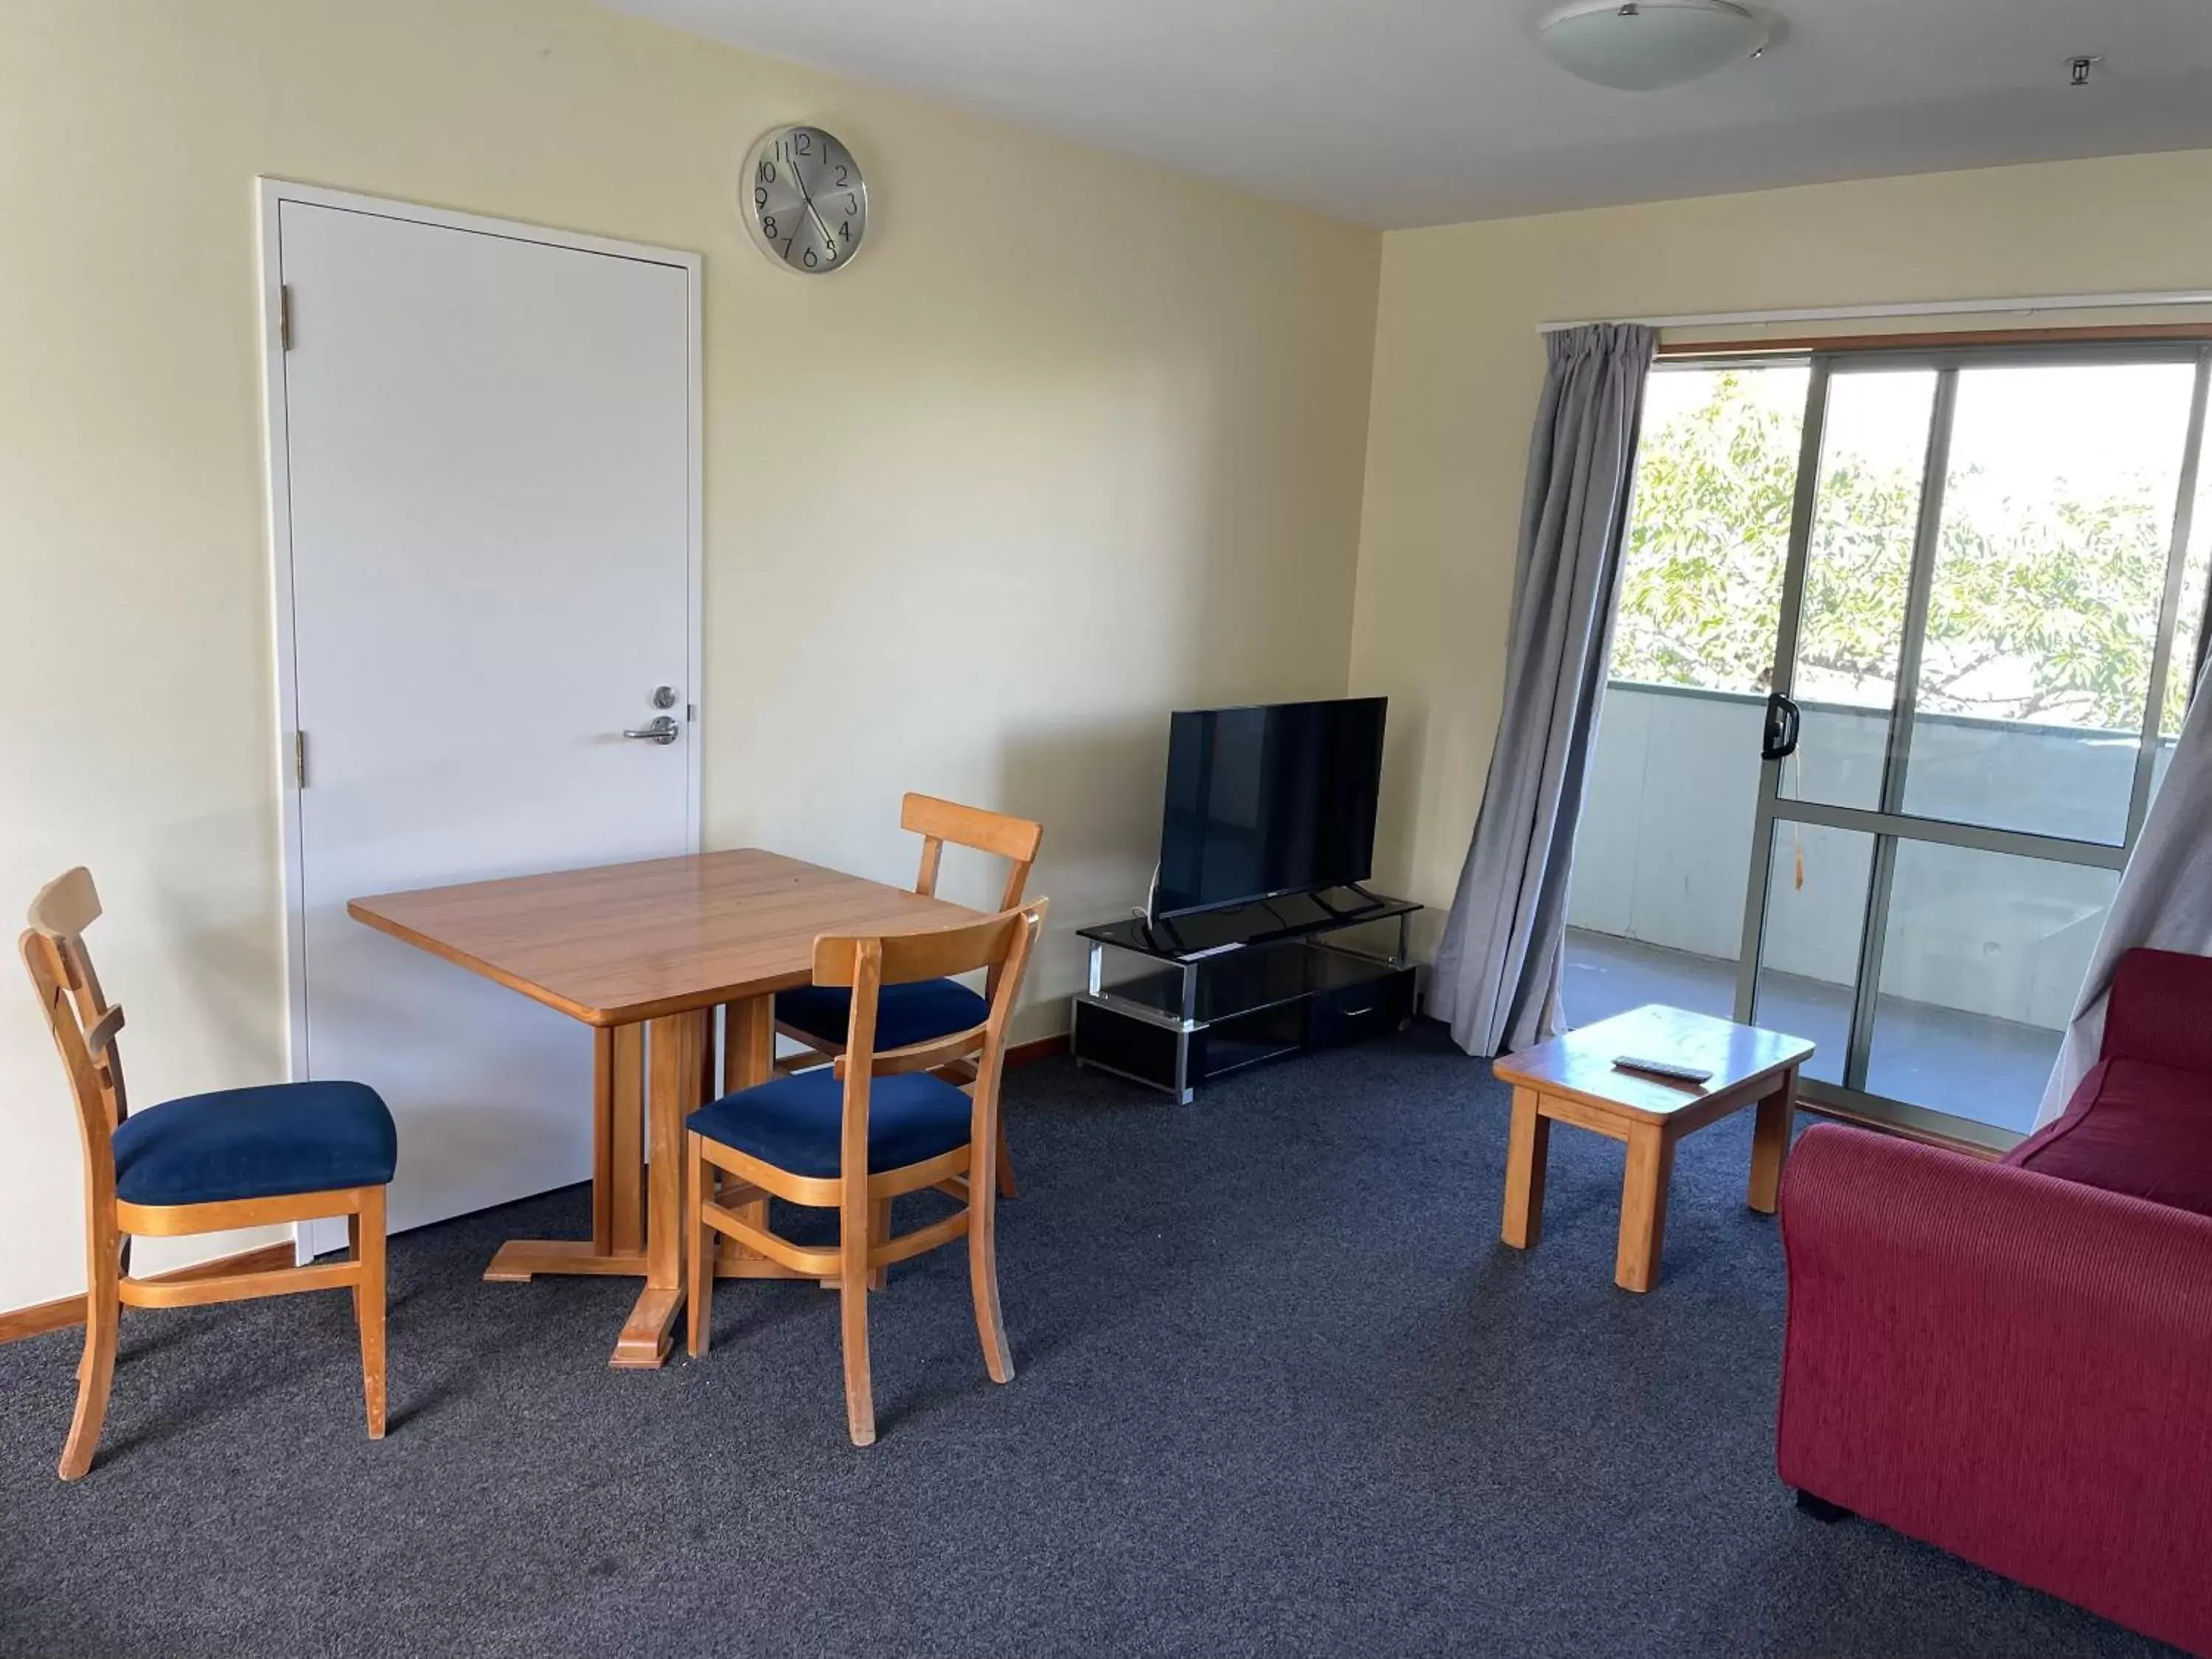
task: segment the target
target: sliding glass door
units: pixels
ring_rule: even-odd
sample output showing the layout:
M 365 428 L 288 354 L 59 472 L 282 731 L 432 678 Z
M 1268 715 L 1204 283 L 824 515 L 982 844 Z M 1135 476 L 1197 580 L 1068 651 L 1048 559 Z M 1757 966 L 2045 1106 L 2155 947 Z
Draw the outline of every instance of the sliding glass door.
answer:
M 2202 656 L 2212 526 L 2212 472 L 2199 465 L 2212 349 L 2183 343 L 1866 352 L 1662 366 L 1648 396 L 1607 696 L 1594 752 L 1570 905 L 1566 1012 L 1577 1024 L 1650 1000 L 1732 1014 L 1815 1040 L 1806 1093 L 1819 1103 L 2001 1146 L 2029 1127 L 2099 928 L 2170 752 Z
M 1737 1017 L 1791 1029 L 1820 1042 L 1809 1097 L 1962 1138 L 2002 1145 L 2030 1127 L 2098 932 L 2178 729 L 2202 645 L 2206 518 L 2197 504 L 2209 362 L 2204 349 L 2140 347 L 1816 356 L 1810 365 L 1791 544 L 1784 580 L 1736 990 Z

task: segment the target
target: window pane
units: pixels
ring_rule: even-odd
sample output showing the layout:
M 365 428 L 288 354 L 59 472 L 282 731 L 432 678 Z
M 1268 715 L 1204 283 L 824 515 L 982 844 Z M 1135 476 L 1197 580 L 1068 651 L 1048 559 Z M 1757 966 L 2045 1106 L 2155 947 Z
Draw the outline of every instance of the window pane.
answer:
M 1653 1001 L 1731 1017 L 1760 774 L 1760 722 L 1772 664 L 1809 372 L 1804 366 L 1745 366 L 1717 370 L 1660 368 L 1648 381 L 1607 688 L 1591 754 L 1570 893 L 1563 1003 L 1570 1022 L 1583 1024 Z
M 1803 1075 L 1839 1085 L 1843 1081 L 1871 869 L 1873 836 L 1864 833 L 1778 820 L 1775 824 L 1753 1016 L 1754 1024 L 1813 1041 L 1817 1051 L 1802 1069 Z
M 1780 793 L 1794 798 L 1873 810 L 1880 804 L 1936 375 L 1929 370 L 1838 373 L 1829 381 L 1820 473 L 1799 618 L 1791 691 L 1804 716 L 1799 751 L 1783 769 Z
M 1898 848 L 1866 1085 L 1872 1092 L 1951 1115 L 2022 1132 L 2030 1128 L 2118 878 L 2114 872 L 1925 842 L 1901 842 Z
M 2193 364 L 1975 368 L 1960 371 L 1903 805 L 1915 815 L 2117 844 L 2124 838 L 2170 555 L 2172 523 L 2195 373 Z
M 1647 381 L 1628 541 L 1621 573 L 1612 663 L 1613 679 L 1703 689 L 1762 698 L 1771 683 L 1783 574 L 1787 555 L 1809 370 L 1797 367 L 1656 371 Z

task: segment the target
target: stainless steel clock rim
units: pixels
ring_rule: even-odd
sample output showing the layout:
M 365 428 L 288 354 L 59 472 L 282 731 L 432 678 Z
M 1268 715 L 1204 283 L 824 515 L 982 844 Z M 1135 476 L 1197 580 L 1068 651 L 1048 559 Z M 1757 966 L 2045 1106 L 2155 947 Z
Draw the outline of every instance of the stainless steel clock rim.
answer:
M 747 228 L 749 239 L 771 262 L 787 273 L 799 276 L 829 276 L 855 261 L 866 244 L 871 203 L 866 167 L 850 144 L 831 131 L 810 120 L 776 124 L 763 131 L 748 148 L 742 172 L 734 192 L 734 204 Z M 854 168 L 861 230 L 850 252 L 833 263 L 813 269 L 792 262 L 765 231 L 762 216 L 752 198 L 759 164 L 773 144 L 802 131 L 814 135 L 842 149 Z

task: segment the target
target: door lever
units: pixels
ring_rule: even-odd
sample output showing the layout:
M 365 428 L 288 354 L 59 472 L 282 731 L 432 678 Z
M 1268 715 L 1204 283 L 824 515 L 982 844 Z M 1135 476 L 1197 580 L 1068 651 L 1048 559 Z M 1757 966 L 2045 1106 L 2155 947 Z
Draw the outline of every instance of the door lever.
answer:
M 644 727 L 626 729 L 621 733 L 624 738 L 650 741 L 665 746 L 676 741 L 680 733 L 678 723 L 672 716 L 662 714 Z
M 1798 747 L 1802 725 L 1802 711 L 1792 699 L 1778 692 L 1771 692 L 1767 700 L 1761 755 L 1765 761 L 1779 761 L 1793 754 Z

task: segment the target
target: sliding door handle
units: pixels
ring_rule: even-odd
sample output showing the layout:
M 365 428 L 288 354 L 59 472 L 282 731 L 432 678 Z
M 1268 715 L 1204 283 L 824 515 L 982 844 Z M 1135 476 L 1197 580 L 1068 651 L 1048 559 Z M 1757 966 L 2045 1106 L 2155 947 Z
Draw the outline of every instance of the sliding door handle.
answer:
M 1802 726 L 1802 712 L 1793 700 L 1779 692 L 1771 692 L 1767 699 L 1761 753 L 1764 761 L 1780 761 L 1794 753 L 1798 746 Z

